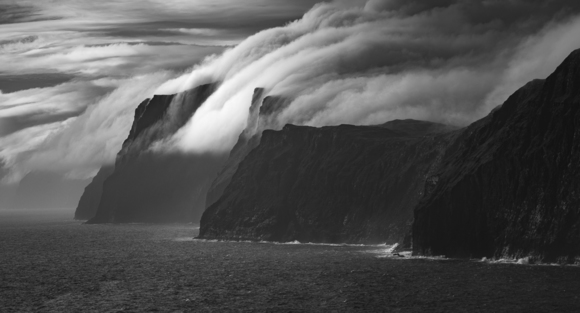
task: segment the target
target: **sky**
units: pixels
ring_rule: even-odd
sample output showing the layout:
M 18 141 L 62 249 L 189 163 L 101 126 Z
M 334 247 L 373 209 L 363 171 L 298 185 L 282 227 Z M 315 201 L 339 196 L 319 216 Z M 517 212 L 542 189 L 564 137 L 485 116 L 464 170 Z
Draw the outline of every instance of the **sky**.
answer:
M 0 173 L 3 184 L 16 183 L 31 171 L 52 171 L 73 179 L 85 179 L 93 176 L 101 165 L 112 163 L 130 128 L 135 108 L 142 100 L 155 94 L 178 93 L 203 83 L 219 82 L 220 86 L 185 126 L 172 137 L 156 144 L 153 148 L 184 153 L 223 152 L 229 150 L 244 127 L 253 90 L 258 87 L 265 88 L 266 94 L 286 97 L 291 104 L 278 116 L 278 126 L 288 123 L 315 126 L 348 124 L 373 125 L 395 119 L 412 118 L 463 126 L 483 117 L 529 80 L 548 76 L 571 51 L 580 47 L 580 2 L 560 0 L 350 0 L 319 3 L 315 1 L 247 0 L 188 1 L 184 0 L 145 1 L 81 0 L 12 1 L 0 0 L 0 159 L 5 168 Z
M 140 1 L 45 0 L 41 1 L 13 0 L 0 0 L 0 160 L 10 171 L 4 171 L 3 183 L 16 183 L 27 173 L 38 170 L 58 171 L 72 178 L 81 178 L 93 175 L 102 164 L 112 162 L 130 128 L 134 109 L 144 99 L 151 96 L 160 84 L 187 71 L 208 56 L 219 54 L 260 30 L 283 25 L 302 16 L 315 2 L 311 1 L 252 0 L 246 1 L 198 1 L 162 0 Z

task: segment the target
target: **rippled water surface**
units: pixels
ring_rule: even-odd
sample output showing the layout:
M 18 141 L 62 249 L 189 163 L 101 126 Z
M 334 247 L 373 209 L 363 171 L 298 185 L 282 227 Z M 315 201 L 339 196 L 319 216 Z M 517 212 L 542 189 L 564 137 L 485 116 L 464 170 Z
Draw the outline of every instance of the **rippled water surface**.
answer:
M 416 312 L 433 311 L 498 312 L 545 311 L 580 312 L 580 268 L 574 267 L 491 264 L 470 261 L 384 257 L 389 247 L 373 246 L 345 246 L 220 242 L 193 240 L 198 231 L 194 225 L 85 225 L 71 219 L 73 212 L 69 210 L 38 211 L 4 210 L 0 212 L 0 312 L 129 312 L 282 311 L 287 312 L 318 311 L 391 311 Z

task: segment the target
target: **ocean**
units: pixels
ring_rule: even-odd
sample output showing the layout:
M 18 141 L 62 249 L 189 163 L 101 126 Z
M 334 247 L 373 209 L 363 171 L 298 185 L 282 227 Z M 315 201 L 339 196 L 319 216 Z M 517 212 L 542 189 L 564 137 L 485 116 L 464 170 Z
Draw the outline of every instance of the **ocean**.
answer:
M 194 240 L 198 230 L 196 225 L 150 225 L 146 224 L 106 225 L 86 225 L 72 219 L 73 210 L 0 210 L 0 312 L 296 312 L 454 312 L 580 312 L 580 268 L 573 266 L 549 266 L 490 263 L 477 260 L 459 260 L 401 257 L 390 255 L 388 246 L 321 245 L 293 243 L 285 244 Z

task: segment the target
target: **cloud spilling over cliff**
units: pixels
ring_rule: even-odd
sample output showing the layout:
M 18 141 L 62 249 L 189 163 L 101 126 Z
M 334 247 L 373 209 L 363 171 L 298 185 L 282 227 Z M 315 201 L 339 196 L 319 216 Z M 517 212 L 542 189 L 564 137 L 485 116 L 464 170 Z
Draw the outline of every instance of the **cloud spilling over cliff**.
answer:
M 0 161 L 7 170 L 0 170 L 0 179 L 4 182 L 16 182 L 28 172 L 38 170 L 56 171 L 70 176 L 91 175 L 104 163 L 112 163 L 130 127 L 136 106 L 146 97 L 150 97 L 160 84 L 192 67 L 209 55 L 221 53 L 226 48 L 261 30 L 286 23 L 303 15 L 316 1 L 249 0 L 242 3 L 233 0 L 203 1 L 183 1 L 179 0 L 117 1 L 64 0 L 42 1 L 23 0 L 16 2 L 0 2 Z
M 209 82 L 223 82 L 218 90 L 171 140 L 157 145 L 163 149 L 191 152 L 226 151 L 232 147 L 245 123 L 254 87 L 265 87 L 267 94 L 286 97 L 292 102 L 279 117 L 279 124 L 291 123 L 318 126 L 344 123 L 373 124 L 399 118 L 411 118 L 463 125 L 483 116 L 524 83 L 536 77 L 546 77 L 573 48 L 580 47 L 580 3 L 562 0 L 545 1 L 403 0 L 337 1 L 317 4 L 302 16 L 316 1 L 230 1 L 87 1 L 57 0 L 52 2 L 19 1 L 17 5 L 0 5 L 4 24 L 0 25 L 0 158 L 10 170 L 0 176 L 12 181 L 33 170 L 55 170 L 73 177 L 93 174 L 101 164 L 111 163 L 127 134 L 134 108 L 145 98 L 155 93 L 175 93 Z
M 163 146 L 188 151 L 222 151 L 230 149 L 244 125 L 254 87 L 265 87 L 267 94 L 291 98 L 292 102 L 279 117 L 279 124 L 291 123 L 318 126 L 344 123 L 373 124 L 399 118 L 413 118 L 460 125 L 465 125 L 485 115 L 519 87 L 531 79 L 546 76 L 572 50 L 580 45 L 580 4 L 563 1 L 484 1 L 459 0 L 421 1 L 373 0 L 366 2 L 339 1 L 318 4 L 300 19 L 285 26 L 269 29 L 255 34 L 220 56 L 208 60 L 188 74 L 163 85 L 158 92 L 178 92 L 209 81 L 224 82 L 181 131 Z

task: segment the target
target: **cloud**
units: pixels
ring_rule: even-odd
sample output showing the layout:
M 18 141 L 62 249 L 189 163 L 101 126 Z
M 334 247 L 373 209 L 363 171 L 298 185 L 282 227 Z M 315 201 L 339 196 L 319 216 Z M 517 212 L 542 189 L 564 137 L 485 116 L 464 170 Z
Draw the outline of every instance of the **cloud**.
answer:
M 57 16 L 63 19 L 76 24 L 97 24 L 95 23 L 114 25 L 144 22 L 169 21 L 178 21 L 190 24 L 192 28 L 244 29 L 251 32 L 279 25 L 298 18 L 318 1 L 314 0 L 297 0 L 293 1 L 279 0 L 246 0 L 242 2 L 231 0 L 216 0 L 212 1 L 198 0 L 143 0 L 126 0 L 122 1 L 112 0 L 95 1 L 87 0 L 55 0 L 51 2 L 27 0 L 20 0 L 21 7 L 31 8 L 43 16 Z
M 36 88 L 40 88 L 58 85 L 69 81 L 75 78 L 76 76 L 62 73 L 42 73 L 40 74 L 24 74 L 4 75 L 0 75 L 0 85 L 4 93 L 9 93 L 21 90 Z
M 76 118 L 67 120 L 63 122 L 28 128 L 0 139 L 0 156 L 11 169 L 11 176 L 7 179 L 17 180 L 30 171 L 39 170 L 67 173 L 69 177 L 82 178 L 90 177 L 101 165 L 114 162 L 115 157 L 128 133 L 131 126 L 135 109 L 141 100 L 152 96 L 155 89 L 162 83 L 171 78 L 171 74 L 167 72 L 160 72 L 126 79 L 114 82 L 118 87 L 112 92 L 103 97 L 95 104 L 88 107 L 85 112 Z
M 234 143 L 245 122 L 253 90 L 257 87 L 265 87 L 268 94 L 291 98 L 291 103 L 280 116 L 279 125 L 290 123 L 320 126 L 344 123 L 359 124 L 375 124 L 398 118 L 415 118 L 460 125 L 465 125 L 483 116 L 523 84 L 539 75 L 545 77 L 575 47 L 580 32 L 577 23 L 580 5 L 563 1 L 421 1 L 375 0 L 367 2 L 336 1 L 317 5 L 299 20 L 282 27 L 274 28 L 257 33 L 233 48 L 195 68 L 190 74 L 164 84 L 160 90 L 180 91 L 210 81 L 222 81 L 222 85 L 196 113 L 192 120 L 165 146 L 191 152 L 227 151 Z M 552 44 L 561 44 L 555 51 L 548 50 Z
M 289 1 L 276 0 L 224 1 L 137 0 L 119 1 L 62 0 L 44 1 L 20 0 L 17 5 L 0 3 L 0 163 L 9 168 L 8 180 L 15 182 L 27 172 L 35 170 L 59 171 L 70 176 L 87 176 L 102 164 L 114 162 L 115 156 L 131 125 L 135 107 L 146 97 L 150 96 L 164 82 L 201 62 L 208 56 L 222 53 L 227 46 L 238 43 L 248 36 L 263 29 L 284 24 L 299 17 L 316 2 L 311 0 Z
M 76 81 L 64 83 L 53 87 L 28 89 L 0 95 L 0 118 L 6 118 L 30 115 L 73 113 L 80 113 L 97 98 L 113 90 L 115 86 L 104 80 L 97 80 L 95 81 Z
M 0 158 L 3 169 L 0 184 L 16 183 L 30 171 L 22 167 L 17 170 L 13 167 L 18 166 L 18 158 L 40 146 L 51 134 L 58 130 L 62 123 L 53 123 L 37 126 L 29 127 L 22 130 L 0 138 Z
M 46 16 L 42 16 L 38 14 L 38 10 L 36 10 L 34 6 L 18 4 L 14 3 L 0 3 L 0 24 L 20 23 L 25 22 L 36 21 L 41 20 L 54 19 L 54 17 Z
M 13 170 L 12 178 L 31 170 L 50 168 L 78 176 L 87 175 L 101 164 L 112 162 L 130 126 L 134 108 L 143 98 L 154 93 L 176 93 L 208 82 L 221 82 L 220 87 L 173 138 L 157 146 L 165 149 L 189 152 L 228 151 L 245 125 L 254 87 L 265 87 L 267 94 L 285 97 L 290 103 L 279 116 L 278 125 L 289 123 L 319 126 L 344 123 L 375 124 L 398 118 L 413 118 L 463 125 L 482 117 L 524 83 L 535 77 L 544 77 L 578 45 L 580 3 L 561 0 L 547 1 L 403 0 L 337 1 L 318 4 L 299 18 L 315 1 L 252 0 L 248 1 L 119 1 L 57 0 L 51 2 L 23 1 L 22 5 L 32 7 L 36 15 L 47 19 L 24 23 L 0 25 L 0 75 L 65 74 L 73 77 L 57 85 L 0 94 L 4 100 L 0 112 L 12 124 L 0 126 L 6 137 L 0 137 L 1 156 Z M 174 74 L 188 67 L 193 69 L 179 78 Z
M 575 17 L 547 27 L 539 33 L 524 40 L 516 50 L 516 54 L 509 63 L 507 69 L 503 72 L 500 80 L 493 91 L 488 96 L 485 102 L 487 108 L 491 108 L 498 103 L 502 103 L 514 90 L 533 79 L 543 79 L 553 72 L 556 67 L 568 56 L 571 51 L 580 48 L 580 17 Z
M 205 28 L 180 28 L 176 29 L 164 29 L 164 30 L 182 33 L 196 35 L 211 36 L 218 35 L 221 31 L 217 29 Z

